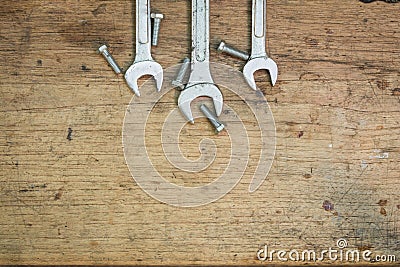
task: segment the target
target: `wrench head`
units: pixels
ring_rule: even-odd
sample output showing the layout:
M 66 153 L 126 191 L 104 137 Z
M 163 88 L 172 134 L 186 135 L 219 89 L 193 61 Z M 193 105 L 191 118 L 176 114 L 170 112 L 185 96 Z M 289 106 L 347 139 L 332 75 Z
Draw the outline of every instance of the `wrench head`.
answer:
M 274 86 L 277 80 L 278 72 L 278 68 L 276 63 L 271 59 L 267 57 L 259 57 L 255 58 L 252 58 L 248 61 L 244 67 L 243 72 L 245 78 L 250 87 L 254 90 L 257 90 L 257 86 L 254 79 L 254 72 L 258 70 L 263 69 L 268 70 L 270 75 L 272 85 Z
M 142 61 L 140 62 L 134 62 L 128 69 L 125 74 L 125 79 L 128 85 L 133 91 L 135 95 L 140 96 L 140 92 L 137 84 L 137 80 L 141 77 L 145 75 L 152 75 L 156 82 L 157 91 L 161 91 L 163 80 L 163 71 L 162 66 L 158 63 L 154 61 Z
M 199 84 L 192 85 L 183 90 L 180 95 L 178 99 L 178 106 L 182 113 L 187 119 L 189 121 L 190 121 L 193 125 L 194 121 L 191 109 L 191 102 L 198 97 L 203 96 L 210 97 L 213 101 L 214 106 L 217 116 L 221 115 L 223 107 L 223 97 L 221 92 L 218 87 L 214 84 L 208 83 L 197 83 Z

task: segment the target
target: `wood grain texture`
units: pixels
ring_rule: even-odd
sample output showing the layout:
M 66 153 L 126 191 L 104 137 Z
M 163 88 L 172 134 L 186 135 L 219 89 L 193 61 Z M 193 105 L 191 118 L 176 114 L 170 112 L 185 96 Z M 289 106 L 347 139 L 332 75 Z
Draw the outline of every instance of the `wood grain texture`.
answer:
M 257 73 L 257 82 L 270 103 L 276 123 L 277 143 L 275 160 L 267 180 L 258 191 L 250 195 L 247 190 L 255 167 L 253 158 L 241 182 L 225 197 L 210 205 L 188 209 L 172 207 L 158 202 L 147 195 L 135 184 L 125 162 L 121 139 L 125 110 L 132 96 L 122 77 L 114 74 L 102 57 L 95 53 L 100 43 L 108 42 L 116 59 L 125 70 L 133 60 L 134 42 L 132 1 L 35 1 L 1 3 L 0 14 L 1 99 L 0 112 L 0 264 L 139 264 L 143 265 L 210 264 L 259 264 L 255 253 L 264 243 L 275 249 L 325 249 L 335 246 L 337 238 L 347 238 L 349 246 L 385 254 L 395 254 L 400 261 L 400 138 L 400 5 L 377 2 L 366 5 L 358 1 L 302 0 L 268 1 L 268 53 L 277 62 L 280 72 L 277 85 L 272 88 L 264 72 Z M 210 14 L 211 36 L 211 60 L 240 69 L 244 62 L 216 53 L 215 47 L 221 39 L 243 50 L 250 50 L 250 1 L 229 0 L 212 0 Z M 153 49 L 153 57 L 166 68 L 178 64 L 190 51 L 190 2 L 160 0 L 152 2 L 152 8 L 165 14 L 160 34 L 159 46 Z M 198 157 L 198 135 L 199 131 L 223 145 L 227 136 L 209 136 L 211 128 L 205 120 L 187 128 L 183 150 L 188 157 Z M 208 170 L 208 175 L 188 174 L 175 177 L 177 184 L 213 177 L 213 170 Z M 172 180 L 170 167 L 165 160 L 159 160 L 157 168 Z M 172 93 L 160 105 L 161 110 L 169 110 L 176 102 Z M 242 118 L 251 124 L 253 117 L 243 108 Z M 322 206 L 325 200 L 334 205 L 334 210 L 326 211 Z M 154 121 L 162 121 L 165 112 L 154 114 Z M 146 138 L 159 145 L 157 134 Z M 227 159 L 216 156 L 222 164 Z M 153 157 L 163 156 L 156 150 Z

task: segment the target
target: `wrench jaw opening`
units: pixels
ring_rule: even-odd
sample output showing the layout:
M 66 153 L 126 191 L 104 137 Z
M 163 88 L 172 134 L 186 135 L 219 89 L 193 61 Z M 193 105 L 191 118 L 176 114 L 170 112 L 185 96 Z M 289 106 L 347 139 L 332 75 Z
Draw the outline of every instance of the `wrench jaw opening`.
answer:
M 250 58 L 249 60 L 244 67 L 243 72 L 245 78 L 250 87 L 254 90 L 257 90 L 257 86 L 255 81 L 254 78 L 254 73 L 258 70 L 264 69 L 268 71 L 270 76 L 272 85 L 274 86 L 277 80 L 278 74 L 278 69 L 277 65 L 272 59 L 265 57 L 259 57 L 257 58 Z
M 137 62 L 131 65 L 128 69 L 125 74 L 125 79 L 128 85 L 133 91 L 135 95 L 140 96 L 140 92 L 138 87 L 137 80 L 141 77 L 145 75 L 152 75 L 156 82 L 157 91 L 159 92 L 161 90 L 163 81 L 163 71 L 162 66 L 158 63 L 154 61 L 143 61 L 141 62 Z
M 213 101 L 215 112 L 217 116 L 221 115 L 223 107 L 223 97 L 221 92 L 218 87 L 214 84 L 208 83 L 203 83 L 199 84 L 193 85 L 189 87 L 182 91 L 178 99 L 178 106 L 182 113 L 190 123 L 194 124 L 194 120 L 191 109 L 191 104 L 193 100 L 199 97 L 203 96 L 211 98 Z

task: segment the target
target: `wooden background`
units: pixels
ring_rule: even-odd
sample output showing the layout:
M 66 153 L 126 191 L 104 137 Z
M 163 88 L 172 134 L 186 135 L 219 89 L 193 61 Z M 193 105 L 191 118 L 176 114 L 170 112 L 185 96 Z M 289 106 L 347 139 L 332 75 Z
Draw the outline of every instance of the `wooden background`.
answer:
M 272 88 L 264 72 L 257 73 L 257 82 L 270 103 L 276 123 L 277 139 L 276 155 L 268 180 L 252 195 L 247 190 L 255 166 L 249 166 L 240 184 L 225 197 L 210 205 L 189 209 L 172 207 L 154 200 L 142 191 L 133 180 L 125 162 L 121 139 L 125 110 L 133 95 L 126 85 L 122 76 L 116 76 L 96 50 L 101 42 L 108 43 L 115 58 L 126 69 L 134 58 L 133 1 L 34 1 L 2 2 L 0 6 L 0 80 L 1 84 L 0 127 L 0 264 L 153 264 L 164 265 L 187 264 L 257 264 L 256 251 L 266 243 L 273 249 L 325 249 L 335 247 L 337 238 L 346 238 L 350 247 L 385 254 L 395 254 L 400 260 L 400 139 L 400 5 L 381 2 L 365 4 L 355 0 L 342 1 L 328 0 L 305 1 L 301 0 L 268 1 L 268 53 L 278 64 L 280 73 L 276 86 Z M 241 69 L 244 62 L 216 53 L 215 47 L 221 39 L 244 50 L 250 50 L 250 1 L 229 0 L 212 0 L 210 13 L 211 33 L 211 60 Z M 190 52 L 190 1 L 161 1 L 152 2 L 152 8 L 166 14 L 161 29 L 159 46 L 153 49 L 153 56 L 166 68 L 177 64 Z M 214 136 L 207 121 L 201 120 L 193 126 L 188 126 L 186 150 L 189 156 L 198 157 L 198 140 L 190 135 L 201 132 L 224 144 L 227 135 Z M 195 177 L 210 177 L 212 169 L 205 175 L 192 176 L 189 172 L 183 179 L 188 183 Z M 175 101 L 173 94 L 165 102 L 166 107 L 172 106 Z M 322 208 L 324 202 L 334 205 L 333 209 Z M 161 122 L 165 114 L 159 112 Z

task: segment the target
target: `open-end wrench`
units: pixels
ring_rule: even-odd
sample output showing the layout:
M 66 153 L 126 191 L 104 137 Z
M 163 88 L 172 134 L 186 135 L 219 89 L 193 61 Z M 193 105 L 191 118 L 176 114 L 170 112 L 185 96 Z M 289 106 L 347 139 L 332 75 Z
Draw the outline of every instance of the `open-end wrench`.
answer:
M 248 61 L 244 67 L 243 72 L 245 78 L 249 85 L 252 89 L 257 90 L 257 87 L 254 78 L 254 72 L 261 69 L 265 69 L 269 71 L 270 76 L 272 85 L 275 85 L 277 79 L 278 73 L 278 68 L 276 63 L 270 58 L 268 56 L 266 52 L 266 0 L 252 0 L 252 49 L 250 57 Z
M 178 106 L 185 117 L 192 123 L 194 123 L 194 121 L 191 109 L 191 103 L 196 97 L 205 96 L 212 98 L 214 106 L 217 116 L 218 116 L 222 113 L 223 105 L 223 97 L 221 92 L 217 86 L 215 85 L 210 72 L 209 57 L 209 0 L 192 0 L 192 46 L 191 71 L 188 82 L 185 88 L 181 93 L 178 99 Z
M 154 61 L 151 55 L 151 32 L 150 9 L 150 0 L 136 0 L 136 53 L 134 62 L 128 69 L 125 74 L 125 78 L 128 85 L 134 92 L 137 96 L 141 96 L 139 90 L 137 83 L 138 78 L 145 75 L 152 75 L 156 82 L 158 92 L 161 90 L 163 79 L 163 70 L 160 64 Z

